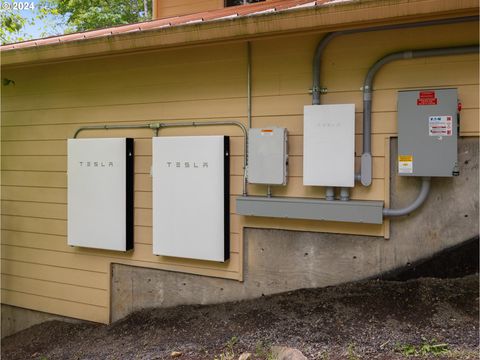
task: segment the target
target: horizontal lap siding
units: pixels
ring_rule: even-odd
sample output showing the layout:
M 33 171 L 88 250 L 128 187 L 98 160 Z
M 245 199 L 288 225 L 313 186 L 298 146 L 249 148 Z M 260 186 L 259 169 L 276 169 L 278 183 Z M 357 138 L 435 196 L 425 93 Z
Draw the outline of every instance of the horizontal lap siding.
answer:
M 224 0 L 153 0 L 156 1 L 157 11 L 157 16 L 156 17 L 160 19 L 163 18 L 181 15 L 190 14 L 223 8 L 224 4 Z
M 94 131 L 82 133 L 80 137 L 135 137 L 135 250 L 127 254 L 98 250 L 69 247 L 66 240 L 67 218 L 66 141 L 79 126 L 91 124 L 192 120 L 238 120 L 247 126 L 245 44 L 234 43 L 68 62 L 6 70 L 3 75 L 16 81 L 16 85 L 2 88 L 2 204 L 2 303 L 101 322 L 109 322 L 110 267 L 111 262 L 234 279 L 242 279 L 243 248 L 242 231 L 243 226 L 382 236 L 388 234 L 388 225 L 350 224 L 265 218 L 245 218 L 235 214 L 235 196 L 241 195 L 244 145 L 241 131 L 234 127 L 214 127 L 162 129 L 160 135 L 198 135 L 223 134 L 231 136 L 231 260 L 225 264 L 152 256 L 152 209 L 150 168 L 151 160 L 151 130 Z M 311 103 L 311 62 L 314 49 L 321 36 L 309 34 L 253 41 L 253 127 L 283 126 L 289 129 L 289 182 L 287 187 L 273 187 L 273 195 L 299 197 L 324 197 L 324 188 L 303 187 L 303 106 Z M 462 55 L 449 57 L 409 60 L 389 64 L 379 72 L 374 84 L 372 125 L 373 183 L 368 189 L 357 185 L 351 192 L 352 198 L 366 200 L 388 200 L 388 139 L 396 134 L 396 96 L 399 89 L 457 87 L 462 104 L 461 136 L 479 136 L 478 55 Z M 373 62 L 387 53 L 407 49 L 463 45 L 478 42 L 478 30 L 473 23 L 438 27 L 344 36 L 336 39 L 327 48 L 322 66 L 321 85 L 328 88 L 328 94 L 322 96 L 322 103 L 354 103 L 356 107 L 356 165 L 358 171 L 362 142 L 362 94 L 360 90 L 366 72 Z M 265 186 L 248 185 L 249 194 L 265 195 Z

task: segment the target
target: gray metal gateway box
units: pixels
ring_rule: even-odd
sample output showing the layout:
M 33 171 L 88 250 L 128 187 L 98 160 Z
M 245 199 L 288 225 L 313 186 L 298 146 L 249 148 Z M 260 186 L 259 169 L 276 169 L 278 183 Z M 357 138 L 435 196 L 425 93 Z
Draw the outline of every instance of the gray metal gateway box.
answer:
M 400 176 L 447 177 L 458 175 L 457 158 L 457 148 L 458 126 L 457 110 L 458 102 L 456 89 L 435 89 L 429 90 L 400 91 L 398 97 L 398 172 Z
M 249 129 L 248 142 L 248 179 L 249 183 L 259 184 L 282 185 L 286 185 L 287 181 L 287 128 L 269 127 L 271 128 L 253 128 Z

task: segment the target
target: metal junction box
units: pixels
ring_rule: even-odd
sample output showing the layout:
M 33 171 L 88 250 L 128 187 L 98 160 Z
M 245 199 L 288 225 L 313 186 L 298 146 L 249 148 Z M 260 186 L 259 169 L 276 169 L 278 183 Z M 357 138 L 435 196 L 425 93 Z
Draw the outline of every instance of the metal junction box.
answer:
M 287 165 L 288 161 L 287 148 L 287 128 L 281 128 L 273 127 L 271 128 L 255 128 L 249 129 L 248 146 L 248 182 L 255 184 L 287 185 Z
M 355 109 L 354 104 L 338 104 L 336 105 L 310 105 L 304 107 L 304 142 L 303 181 L 304 185 L 325 186 L 354 187 L 355 149 Z
M 96 138 L 94 139 L 68 139 L 68 204 L 67 208 L 68 214 L 67 239 L 68 245 L 111 250 L 126 251 L 133 248 L 133 226 L 134 210 L 133 206 L 134 194 L 133 182 L 134 178 L 133 155 L 134 140 L 130 138 Z
M 458 123 L 457 112 L 458 97 L 456 89 L 437 89 L 429 90 L 400 91 L 398 97 L 398 172 L 400 176 L 447 177 L 458 175 L 457 152 Z

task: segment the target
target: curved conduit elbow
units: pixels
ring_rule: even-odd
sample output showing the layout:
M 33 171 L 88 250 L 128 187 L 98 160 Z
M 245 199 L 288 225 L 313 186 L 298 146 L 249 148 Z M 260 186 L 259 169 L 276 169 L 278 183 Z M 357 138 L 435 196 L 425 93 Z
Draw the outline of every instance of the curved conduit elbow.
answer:
M 403 208 L 398 209 L 384 208 L 383 211 L 383 217 L 395 217 L 407 215 L 419 208 L 423 204 L 427 198 L 430 190 L 431 178 L 427 177 L 422 178 L 422 183 L 420 191 L 416 199 L 412 203 L 407 206 Z
M 321 86 L 320 73 L 323 54 L 328 44 L 335 38 L 342 35 L 346 35 L 358 33 L 362 33 L 386 30 L 390 30 L 412 28 L 439 25 L 452 24 L 473 21 L 478 21 L 478 16 L 467 16 L 455 18 L 423 21 L 421 22 L 384 25 L 369 27 L 365 28 L 344 30 L 328 33 L 322 38 L 316 47 L 313 60 L 312 83 L 312 105 L 320 105 L 320 95 L 325 91 Z

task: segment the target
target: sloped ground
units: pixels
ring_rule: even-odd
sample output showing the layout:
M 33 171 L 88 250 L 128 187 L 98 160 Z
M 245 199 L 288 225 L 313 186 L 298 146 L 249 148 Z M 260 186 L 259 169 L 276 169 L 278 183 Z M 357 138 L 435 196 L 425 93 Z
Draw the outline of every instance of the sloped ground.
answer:
M 457 279 L 438 279 L 426 278 L 400 282 L 374 280 L 326 288 L 303 290 L 246 301 L 208 306 L 185 306 L 167 309 L 153 309 L 141 311 L 109 326 L 90 324 L 69 324 L 55 321 L 38 325 L 4 339 L 2 343 L 2 359 L 169 359 L 173 350 L 182 352 L 180 359 L 236 359 L 244 350 L 253 353 L 255 358 L 269 359 L 271 345 L 285 345 L 299 349 L 310 359 L 393 359 L 408 358 L 407 354 L 422 354 L 417 358 L 452 359 L 478 359 L 479 341 L 478 337 L 479 295 L 477 274 Z

